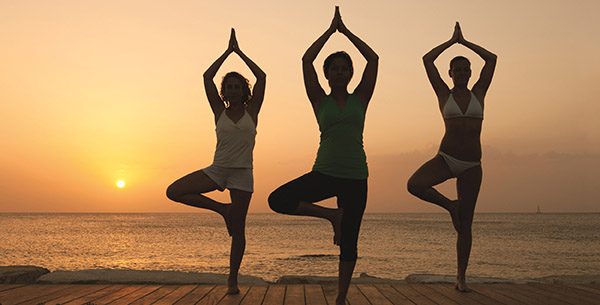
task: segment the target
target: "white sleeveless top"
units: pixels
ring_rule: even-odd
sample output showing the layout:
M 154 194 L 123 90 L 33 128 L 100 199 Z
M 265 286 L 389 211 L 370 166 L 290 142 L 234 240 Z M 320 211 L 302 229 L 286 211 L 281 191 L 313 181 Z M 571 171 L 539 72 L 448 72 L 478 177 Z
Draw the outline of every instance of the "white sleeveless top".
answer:
M 250 115 L 245 111 L 241 119 L 236 124 L 225 114 L 226 110 L 223 110 L 216 124 L 217 145 L 214 157 L 213 165 L 230 168 L 253 168 L 253 149 L 255 145 L 256 127 Z

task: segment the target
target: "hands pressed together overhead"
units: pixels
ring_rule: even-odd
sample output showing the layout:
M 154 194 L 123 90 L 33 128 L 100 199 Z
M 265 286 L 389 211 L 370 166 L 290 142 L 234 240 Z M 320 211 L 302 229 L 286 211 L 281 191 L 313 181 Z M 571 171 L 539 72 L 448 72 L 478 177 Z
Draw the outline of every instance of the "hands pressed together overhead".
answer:
M 345 25 L 342 20 L 339 8 L 339 6 L 336 6 L 335 10 L 334 17 L 330 26 L 329 30 L 333 33 L 337 31 L 338 31 L 343 34 L 345 34 L 349 31 Z

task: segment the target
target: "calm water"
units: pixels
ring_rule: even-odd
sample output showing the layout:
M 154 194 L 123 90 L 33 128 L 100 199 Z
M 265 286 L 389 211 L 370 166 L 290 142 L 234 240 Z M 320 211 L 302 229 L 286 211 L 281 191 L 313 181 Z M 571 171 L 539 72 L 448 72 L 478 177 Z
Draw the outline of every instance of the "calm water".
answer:
M 222 218 L 215 214 L 0 214 L 0 265 L 37 265 L 53 270 L 76 270 L 102 268 L 148 270 L 167 270 L 222 273 L 228 273 L 229 240 Z M 469 270 L 469 275 L 506 278 L 533 278 L 551 275 L 600 275 L 600 214 L 475 214 L 474 239 Z M 401 279 L 413 273 L 455 274 L 455 237 L 447 214 L 366 214 L 362 225 L 359 243 L 359 258 L 355 272 L 384 278 Z M 327 222 L 317 219 L 269 214 L 249 214 L 247 224 L 247 248 L 241 270 L 241 274 L 254 275 L 272 281 L 283 275 L 304 275 L 337 276 L 338 249 L 332 245 L 332 230 Z

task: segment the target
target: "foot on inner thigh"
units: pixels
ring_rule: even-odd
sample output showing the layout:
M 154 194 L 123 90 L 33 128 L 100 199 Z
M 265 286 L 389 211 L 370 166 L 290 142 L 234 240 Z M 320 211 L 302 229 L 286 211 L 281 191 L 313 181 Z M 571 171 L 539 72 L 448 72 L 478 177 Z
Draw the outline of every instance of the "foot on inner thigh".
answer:
M 447 209 L 450 214 L 452 221 L 452 223 L 456 231 L 458 232 L 460 231 L 460 227 L 459 206 L 459 202 L 458 200 L 454 200 L 448 205 Z
M 341 231 L 343 215 L 343 209 L 339 208 L 337 210 L 336 208 L 334 215 L 330 219 L 334 232 L 334 235 L 333 240 L 335 245 L 340 245 L 341 243 Z
M 230 211 L 231 204 L 222 204 L 221 203 L 222 207 L 221 211 L 219 211 L 219 214 L 223 217 L 226 224 L 227 229 L 229 236 L 232 236 L 231 230 L 231 226 Z

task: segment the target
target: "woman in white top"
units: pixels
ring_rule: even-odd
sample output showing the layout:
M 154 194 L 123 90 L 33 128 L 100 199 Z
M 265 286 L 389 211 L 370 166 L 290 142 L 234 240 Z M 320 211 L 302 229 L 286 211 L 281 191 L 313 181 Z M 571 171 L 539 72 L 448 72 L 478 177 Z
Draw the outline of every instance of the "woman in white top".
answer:
M 484 99 L 491 82 L 496 63 L 496 55 L 475 44 L 464 39 L 460 26 L 457 21 L 452 39 L 436 47 L 422 57 L 428 77 L 438 98 L 439 107 L 444 118 L 445 132 L 438 154 L 418 169 L 408 181 L 408 189 L 410 193 L 425 201 L 433 203 L 449 211 L 454 227 L 458 234 L 456 247 L 458 263 L 456 289 L 462 292 L 469 292 L 466 283 L 466 273 L 472 240 L 471 228 L 475 206 L 482 179 L 480 136 L 483 118 Z M 467 86 L 471 73 L 470 63 L 467 58 L 460 56 L 453 59 L 450 64 L 449 74 L 455 86 L 451 90 L 441 78 L 434 62 L 440 54 L 455 43 L 461 44 L 478 54 L 485 62 L 479 78 L 470 91 Z M 452 178 L 457 178 L 457 200 L 451 200 L 432 187 Z
M 254 146 L 258 116 L 264 97 L 266 78 L 266 74 L 248 57 L 239 48 L 234 29 L 232 29 L 228 48 L 208 69 L 204 74 L 204 84 L 208 100 L 215 117 L 217 144 L 213 164 L 208 167 L 189 174 L 179 179 L 169 186 L 167 190 L 167 197 L 171 200 L 195 207 L 208 209 L 217 212 L 224 218 L 229 234 L 232 238 L 230 257 L 230 272 L 228 280 L 228 294 L 234 294 L 239 293 L 237 279 L 239 269 L 245 249 L 245 221 L 253 190 L 252 154 Z M 231 53 L 237 53 L 250 69 L 257 80 L 251 94 L 249 81 L 237 72 L 229 72 L 222 80 L 220 92 L 216 88 L 213 79 L 221 65 Z M 220 203 L 202 194 L 216 190 L 224 191 L 225 187 L 230 190 L 231 204 Z

